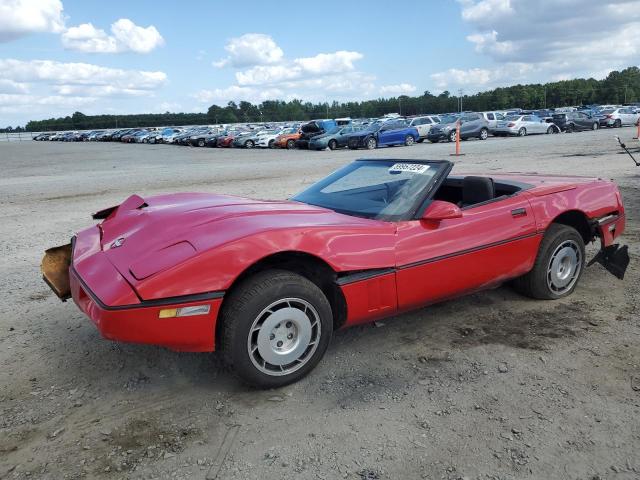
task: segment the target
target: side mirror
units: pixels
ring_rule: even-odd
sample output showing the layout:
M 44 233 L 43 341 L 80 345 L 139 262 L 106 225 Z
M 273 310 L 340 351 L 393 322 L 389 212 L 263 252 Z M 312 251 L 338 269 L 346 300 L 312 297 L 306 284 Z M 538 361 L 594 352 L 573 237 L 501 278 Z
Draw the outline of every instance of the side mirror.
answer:
M 459 218 L 462 217 L 462 211 L 458 206 L 450 202 L 434 200 L 425 211 L 422 217 L 422 220 L 433 221 L 439 221 L 447 219 Z

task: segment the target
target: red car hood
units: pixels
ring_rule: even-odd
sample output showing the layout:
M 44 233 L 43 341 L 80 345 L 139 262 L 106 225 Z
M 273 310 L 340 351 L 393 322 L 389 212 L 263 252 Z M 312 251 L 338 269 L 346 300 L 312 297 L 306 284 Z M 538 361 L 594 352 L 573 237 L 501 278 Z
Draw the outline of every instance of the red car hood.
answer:
M 135 195 L 126 200 L 100 224 L 102 248 L 109 260 L 128 281 L 132 284 L 186 260 L 198 254 L 234 240 L 269 230 L 336 225 L 341 227 L 370 228 L 382 222 L 343 215 L 330 210 L 291 201 L 262 201 L 222 195 L 190 193 L 157 196 L 144 199 Z

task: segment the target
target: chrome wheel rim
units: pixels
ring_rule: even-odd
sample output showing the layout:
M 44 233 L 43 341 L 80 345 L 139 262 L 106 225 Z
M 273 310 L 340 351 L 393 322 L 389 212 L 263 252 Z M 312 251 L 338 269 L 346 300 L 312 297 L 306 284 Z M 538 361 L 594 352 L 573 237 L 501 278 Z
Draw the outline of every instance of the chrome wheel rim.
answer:
M 252 324 L 249 334 L 247 344 L 249 356 L 254 366 L 263 373 L 273 376 L 282 376 L 290 374 L 300 369 L 311 359 L 317 348 L 321 334 L 321 325 L 320 318 L 315 308 L 308 302 L 299 298 L 283 298 L 272 303 L 261 311 Z
M 519 135 L 521 136 L 525 136 L 526 134 L 526 130 L 523 128 L 519 130 Z
M 483 140 L 487 139 L 488 137 L 488 132 L 485 130 L 481 130 L 480 134 L 480 138 Z
M 374 139 L 369 139 L 367 145 L 369 149 L 374 149 L 376 147 L 376 143 Z
M 582 253 L 580 248 L 577 243 L 571 240 L 567 240 L 558 245 L 554 251 L 550 259 L 547 270 L 547 284 L 549 289 L 556 294 L 562 294 L 570 290 L 576 282 L 580 273 L 582 266 Z
M 408 146 L 413 144 L 414 142 L 414 141 L 413 137 L 410 136 L 406 138 L 406 142 L 405 142 Z

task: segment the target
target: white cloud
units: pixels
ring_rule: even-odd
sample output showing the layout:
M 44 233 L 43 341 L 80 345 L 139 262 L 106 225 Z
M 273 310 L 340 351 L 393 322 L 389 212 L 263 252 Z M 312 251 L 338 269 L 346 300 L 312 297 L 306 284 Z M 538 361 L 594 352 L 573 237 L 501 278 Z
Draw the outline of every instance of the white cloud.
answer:
M 16 82 L 12 80 L 6 79 L 0 79 L 0 93 L 9 94 L 16 94 L 27 93 L 29 89 L 27 84 L 23 83 Z
M 452 69 L 431 75 L 432 79 L 439 88 L 449 88 L 464 87 L 472 90 L 516 83 L 528 83 L 580 77 L 602 78 L 612 70 L 640 64 L 640 0 L 620 0 L 615 2 L 571 0 L 458 0 L 461 5 L 461 16 L 475 31 L 466 38 L 477 52 L 488 57 L 495 65 L 489 68 Z
M 0 42 L 10 41 L 32 33 L 43 32 L 58 33 L 64 29 L 63 6 L 61 0 L 0 0 Z
M 296 65 L 300 66 L 303 71 L 309 74 L 322 75 L 330 73 L 337 73 L 355 70 L 353 62 L 364 58 L 361 53 L 353 51 L 338 51 L 333 53 L 321 53 L 313 57 L 295 59 L 294 62 Z
M 256 33 L 248 33 L 239 37 L 230 39 L 224 49 L 230 54 L 227 58 L 214 62 L 214 66 L 219 67 L 230 66 L 235 68 L 259 65 L 268 65 L 277 63 L 281 61 L 284 55 L 283 51 L 269 35 Z
M 400 83 L 402 84 L 390 85 L 382 86 L 380 89 L 380 93 L 383 95 L 409 95 L 414 93 L 418 89 L 414 85 L 406 83 Z
M 61 36 L 63 46 L 67 49 L 93 53 L 115 53 L 131 51 L 137 53 L 148 53 L 164 44 L 164 39 L 153 25 L 146 27 L 137 26 L 131 20 L 122 18 L 111 24 L 111 31 L 112 35 L 108 35 L 104 30 L 96 28 L 90 23 L 81 24 L 66 30 Z
M 153 90 L 158 88 L 166 82 L 166 73 L 159 71 L 147 71 L 118 69 L 85 63 L 69 63 L 46 60 L 35 60 L 27 61 L 12 59 L 0 59 L 0 72 L 2 72 L 3 78 L 17 82 L 42 82 L 55 85 L 63 85 L 110 86 L 115 89 L 124 90 L 128 89 L 137 90 Z

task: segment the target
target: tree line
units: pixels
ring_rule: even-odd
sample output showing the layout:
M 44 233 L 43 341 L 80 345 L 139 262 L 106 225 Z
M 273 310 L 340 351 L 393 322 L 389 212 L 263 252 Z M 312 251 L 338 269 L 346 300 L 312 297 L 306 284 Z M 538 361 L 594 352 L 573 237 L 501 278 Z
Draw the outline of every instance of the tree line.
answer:
M 640 98 L 640 68 L 630 67 L 620 71 L 613 71 L 605 78 L 599 81 L 593 78 L 566 80 L 541 84 L 516 85 L 489 90 L 468 95 L 453 95 L 447 90 L 435 96 L 428 91 L 419 96 L 402 96 L 357 102 L 310 103 L 299 100 L 286 101 L 278 100 L 265 101 L 257 105 L 245 101 L 229 103 L 225 106 L 212 105 L 206 113 L 174 113 L 119 115 L 85 115 L 78 111 L 67 117 L 28 122 L 25 129 L 31 131 L 69 130 L 187 125 L 250 122 L 302 121 L 317 118 L 337 118 L 341 117 L 364 118 L 378 117 L 388 113 L 398 113 L 402 115 L 454 112 L 459 110 L 472 111 L 503 110 L 512 108 L 535 109 L 597 104 L 618 104 L 638 102 Z

